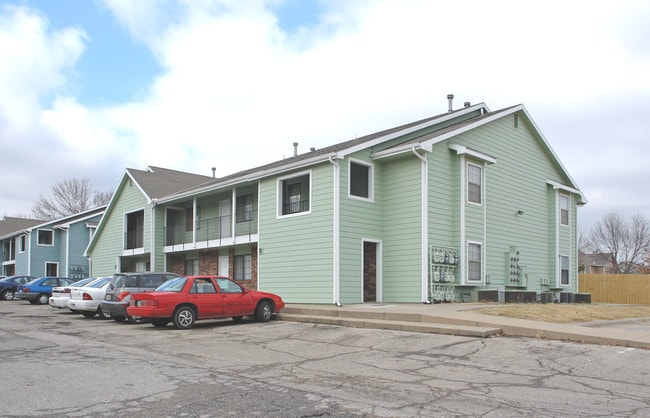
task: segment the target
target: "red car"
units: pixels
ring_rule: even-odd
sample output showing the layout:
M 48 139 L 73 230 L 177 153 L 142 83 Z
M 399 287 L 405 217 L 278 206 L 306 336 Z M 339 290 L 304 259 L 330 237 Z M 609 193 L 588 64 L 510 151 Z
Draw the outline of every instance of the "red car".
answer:
M 232 317 L 236 321 L 240 320 L 245 316 L 254 316 L 260 321 L 265 322 L 270 320 L 273 313 L 279 312 L 285 305 L 280 296 L 270 293 L 248 290 L 226 277 L 202 276 L 192 276 L 188 277 L 180 277 L 166 281 L 152 292 L 131 294 L 131 303 L 127 308 L 128 315 L 132 317 L 139 317 L 150 320 L 155 327 L 163 327 L 172 321 L 177 329 L 188 329 L 192 327 L 196 320 Z

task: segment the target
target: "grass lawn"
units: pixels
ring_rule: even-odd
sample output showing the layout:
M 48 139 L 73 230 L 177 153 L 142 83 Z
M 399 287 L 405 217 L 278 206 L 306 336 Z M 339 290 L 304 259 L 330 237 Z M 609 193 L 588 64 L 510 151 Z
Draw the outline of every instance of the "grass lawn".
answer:
M 536 320 L 545 322 L 564 323 L 582 322 L 638 318 L 650 318 L 650 305 L 626 305 L 604 304 L 559 304 L 555 303 L 547 304 L 537 304 L 505 304 L 487 308 L 476 309 L 478 313 L 499 316 Z

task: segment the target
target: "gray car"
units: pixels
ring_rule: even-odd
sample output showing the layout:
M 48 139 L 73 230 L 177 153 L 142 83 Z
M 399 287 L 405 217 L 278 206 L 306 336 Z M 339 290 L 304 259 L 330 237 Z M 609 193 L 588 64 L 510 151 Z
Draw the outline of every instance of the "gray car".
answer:
M 101 303 L 101 311 L 105 314 L 110 315 L 113 320 L 120 322 L 127 320 L 132 323 L 138 322 L 127 314 L 126 309 L 130 303 L 130 294 L 151 291 L 166 281 L 180 276 L 174 273 L 162 272 L 141 272 L 139 273 L 117 273 L 113 275 L 104 299 Z

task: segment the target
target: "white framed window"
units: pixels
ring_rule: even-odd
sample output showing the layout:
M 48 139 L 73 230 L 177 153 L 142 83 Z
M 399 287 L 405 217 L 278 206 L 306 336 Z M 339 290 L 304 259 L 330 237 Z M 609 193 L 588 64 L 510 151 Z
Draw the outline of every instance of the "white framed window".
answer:
M 569 258 L 568 256 L 560 256 L 560 285 L 564 286 L 568 286 L 569 284 L 569 267 L 570 263 Z
M 482 258 L 481 243 L 473 243 L 471 242 L 467 244 L 467 281 L 472 282 L 480 282 L 482 279 Z
M 22 253 L 26 252 L 26 235 L 22 235 L 19 237 L 18 244 L 18 250 L 21 254 Z
M 234 279 L 238 281 L 247 280 L 251 280 L 251 267 L 252 257 L 249 253 L 245 255 L 238 255 L 234 256 Z
M 50 246 L 54 246 L 53 239 L 54 234 L 53 230 L 38 229 L 37 234 L 37 244 L 39 245 Z
M 467 201 L 471 203 L 482 204 L 482 167 L 476 164 L 468 163 L 467 166 Z
M 366 200 L 374 200 L 374 169 L 373 165 L 360 161 L 351 159 L 349 163 L 348 190 L 349 196 Z
M 564 194 L 560 194 L 559 196 L 560 202 L 559 206 L 560 224 L 563 225 L 569 225 L 569 202 L 570 200 L 568 195 Z
M 282 177 L 278 179 L 278 217 L 286 216 L 311 213 L 311 171 L 289 176 Z
M 199 260 L 197 259 L 186 259 L 185 261 L 184 274 L 189 276 L 192 275 L 198 275 L 199 273 Z

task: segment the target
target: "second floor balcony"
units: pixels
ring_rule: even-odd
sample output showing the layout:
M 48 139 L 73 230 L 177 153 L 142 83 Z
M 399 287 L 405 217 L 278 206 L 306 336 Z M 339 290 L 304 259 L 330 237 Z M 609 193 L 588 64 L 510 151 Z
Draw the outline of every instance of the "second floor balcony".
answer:
M 186 222 L 173 223 L 164 227 L 165 244 L 164 242 L 164 252 L 186 251 L 190 249 L 213 248 L 241 243 L 258 242 L 258 232 L 257 211 L 249 211 L 235 216 L 229 215 L 203 219 L 189 226 Z

